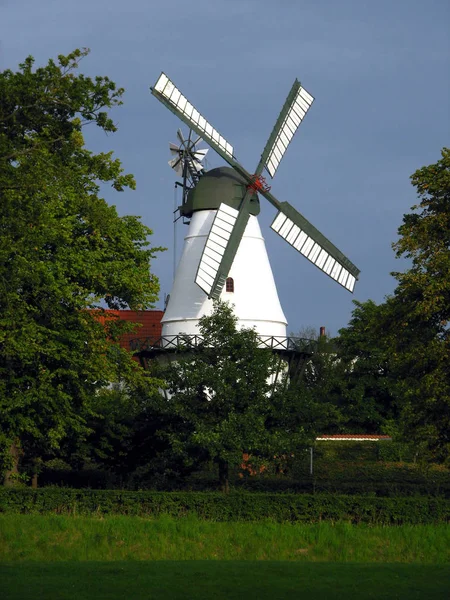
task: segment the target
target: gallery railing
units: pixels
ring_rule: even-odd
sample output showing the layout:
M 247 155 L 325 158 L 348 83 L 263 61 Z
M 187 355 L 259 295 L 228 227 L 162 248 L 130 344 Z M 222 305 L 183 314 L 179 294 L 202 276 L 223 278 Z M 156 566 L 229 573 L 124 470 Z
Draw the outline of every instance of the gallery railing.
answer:
M 137 353 L 146 351 L 150 352 L 155 351 L 178 351 L 180 352 L 200 349 L 204 343 L 204 338 L 200 335 L 176 335 L 174 336 L 169 336 L 138 338 L 130 340 L 130 349 Z M 317 340 L 313 340 L 305 338 L 295 337 L 259 336 L 259 347 L 277 351 L 281 351 L 308 354 L 313 354 L 317 348 Z

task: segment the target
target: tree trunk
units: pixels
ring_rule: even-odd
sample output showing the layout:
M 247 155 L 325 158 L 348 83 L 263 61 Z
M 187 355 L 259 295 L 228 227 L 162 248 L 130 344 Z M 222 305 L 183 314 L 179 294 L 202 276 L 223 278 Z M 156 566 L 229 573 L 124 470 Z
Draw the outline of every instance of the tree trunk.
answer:
M 229 467 L 228 462 L 219 459 L 219 482 L 221 490 L 226 494 L 230 493 L 229 492 Z
M 38 475 L 37 473 L 33 473 L 31 481 L 31 486 L 33 489 L 37 489 L 38 487 Z
M 21 453 L 18 441 L 16 440 L 10 445 L 10 458 L 11 468 L 6 471 L 4 478 L 4 486 L 8 487 L 12 487 L 18 484 L 19 468 L 19 462 Z

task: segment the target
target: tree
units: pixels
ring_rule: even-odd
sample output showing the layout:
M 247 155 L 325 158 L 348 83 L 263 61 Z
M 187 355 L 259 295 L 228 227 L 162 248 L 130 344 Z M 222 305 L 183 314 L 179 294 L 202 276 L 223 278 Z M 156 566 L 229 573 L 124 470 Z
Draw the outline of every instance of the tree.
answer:
M 355 300 L 351 319 L 347 327 L 340 330 L 335 342 L 335 346 L 340 365 L 339 404 L 344 429 L 349 433 L 380 433 L 385 425 L 397 416 L 397 412 L 392 391 L 393 382 L 392 375 L 392 355 L 384 327 L 389 318 L 387 314 L 388 308 L 385 304 L 378 305 L 371 300 L 362 303 Z
M 380 427 L 395 433 L 407 444 L 413 444 L 422 458 L 445 461 L 450 457 L 450 332 L 448 323 L 450 319 L 450 150 L 443 148 L 441 159 L 435 164 L 418 169 L 411 177 L 412 184 L 416 187 L 420 201 L 404 218 L 399 230 L 399 240 L 393 244 L 397 257 L 409 258 L 412 265 L 403 272 L 393 273 L 398 283 L 393 295 L 378 307 L 374 302 L 357 303 L 348 327 L 340 331 L 337 347 L 342 360 L 352 365 L 347 374 L 348 389 L 356 401 L 354 408 L 361 407 L 375 421 L 378 413 Z
M 217 302 L 213 314 L 200 318 L 199 332 L 203 340 L 201 347 L 183 360 L 171 365 L 166 374 L 169 395 L 166 410 L 180 420 L 183 426 L 174 428 L 166 432 L 173 449 L 188 460 L 193 456 L 212 461 L 218 465 L 220 487 L 228 491 L 229 466 L 239 466 L 242 462 L 243 453 L 250 453 L 254 461 L 263 458 L 273 458 L 275 454 L 285 453 L 304 445 L 310 440 L 299 420 L 301 412 L 296 399 L 285 393 L 273 383 L 273 377 L 277 369 L 277 357 L 270 351 L 259 347 L 258 334 L 252 329 L 237 329 L 237 320 L 230 306 L 225 303 Z
M 88 54 L 88 50 L 77 50 L 34 71 L 34 58 L 28 57 L 17 72 L 6 70 L 0 75 L 0 438 L 4 467 L 11 465 L 21 452 L 38 458 L 44 453 L 56 451 L 62 439 L 70 433 L 86 434 L 86 416 L 92 413 L 96 391 L 111 381 L 121 380 L 134 387 L 152 385 L 141 377 L 137 364 L 115 342 L 127 325 L 115 319 L 99 319 L 101 302 L 110 308 L 146 308 L 157 299 L 158 281 L 149 270 L 150 261 L 160 249 L 150 247 L 147 237 L 153 232 L 133 216 L 119 217 L 114 206 L 110 206 L 100 195 L 100 184 L 108 184 L 118 191 L 136 187 L 132 175 L 124 174 L 120 162 L 111 152 L 95 154 L 85 147 L 82 130 L 90 122 L 109 134 L 117 130 L 107 110 L 120 104 L 123 91 L 106 77 L 91 78 L 75 73 L 81 59 Z
M 440 161 L 416 171 L 411 177 L 412 184 L 416 187 L 420 202 L 412 208 L 413 212 L 404 216 L 403 222 L 398 231 L 401 238 L 393 245 L 398 258 L 404 256 L 412 261 L 412 266 L 403 273 L 393 273 L 399 283 L 393 297 L 387 300 L 390 316 L 389 338 L 393 354 L 393 367 L 397 380 L 396 393 L 401 409 L 401 424 L 404 435 L 435 459 L 446 460 L 450 457 L 450 268 L 450 149 L 443 148 Z
M 380 334 L 378 327 L 380 307 L 371 301 L 360 303 L 355 301 L 355 308 L 348 326 L 340 330 L 338 337 L 331 338 L 326 335 L 317 336 L 309 327 L 309 337 L 316 337 L 318 347 L 305 366 L 304 373 L 297 392 L 303 404 L 307 396 L 313 404 L 315 413 L 314 424 L 318 433 L 368 433 L 379 432 L 386 419 L 391 418 L 392 408 L 392 399 L 388 391 L 387 365 L 386 352 L 380 345 Z

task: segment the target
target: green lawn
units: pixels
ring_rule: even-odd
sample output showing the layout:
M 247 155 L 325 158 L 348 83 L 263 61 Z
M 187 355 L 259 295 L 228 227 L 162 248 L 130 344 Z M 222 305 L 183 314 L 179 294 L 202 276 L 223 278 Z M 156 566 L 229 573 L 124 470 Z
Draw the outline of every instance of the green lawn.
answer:
M 191 516 L 186 518 L 160 517 L 153 519 L 127 516 L 79 517 L 56 515 L 34 515 L 0 514 L 0 561 L 74 561 L 175 560 L 265 560 L 280 561 L 287 560 L 307 562 L 407 563 L 438 564 L 450 563 L 450 528 L 446 525 L 419 525 L 383 526 L 353 525 L 345 522 L 308 524 L 265 521 L 250 523 L 205 521 Z
M 167 561 L 137 562 L 104 562 L 0 563 L 0 595 L 3 600 L 173 600 L 231 600 L 235 599 L 256 600 L 310 599 L 319 600 L 340 599 L 413 600 L 420 599 L 433 600 L 449 598 L 450 567 L 443 565 L 302 563 L 280 561 Z
M 191 517 L 177 519 L 165 516 L 153 519 L 122 516 L 94 517 L 0 514 L 0 600 L 178 600 L 240 600 L 323 599 L 430 600 L 450 598 L 450 527 L 443 525 L 408 525 L 388 527 L 349 524 L 344 522 L 314 524 L 262 522 L 249 523 L 204 521 Z

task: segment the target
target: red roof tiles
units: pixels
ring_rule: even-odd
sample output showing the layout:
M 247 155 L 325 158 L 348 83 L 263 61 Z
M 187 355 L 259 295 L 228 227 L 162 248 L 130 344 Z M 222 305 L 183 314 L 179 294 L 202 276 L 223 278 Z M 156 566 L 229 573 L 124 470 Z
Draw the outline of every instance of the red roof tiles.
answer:
M 157 339 L 161 337 L 162 329 L 161 320 L 165 312 L 161 310 L 134 311 L 132 310 L 106 310 L 103 312 L 126 321 L 138 323 L 142 326 L 136 328 L 132 333 L 127 333 L 122 336 L 120 340 L 120 345 L 125 349 L 130 350 L 130 340 L 138 338 L 152 338 Z

